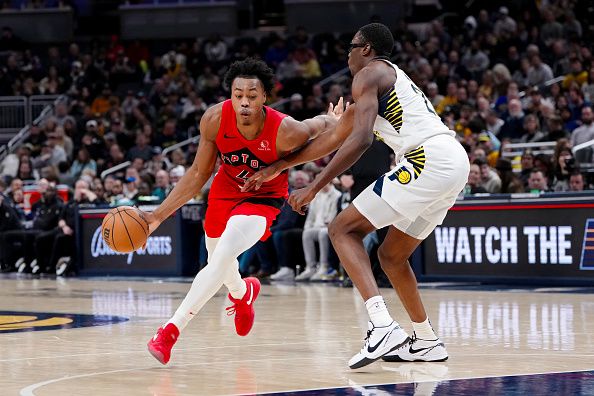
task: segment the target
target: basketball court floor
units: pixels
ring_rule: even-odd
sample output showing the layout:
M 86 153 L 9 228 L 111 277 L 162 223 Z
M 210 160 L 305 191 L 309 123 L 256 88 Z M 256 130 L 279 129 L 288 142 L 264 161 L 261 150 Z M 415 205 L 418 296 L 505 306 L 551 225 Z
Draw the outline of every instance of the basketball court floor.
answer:
M 146 343 L 156 330 L 174 311 L 190 285 L 188 280 L 167 281 L 112 279 L 36 279 L 4 276 L 0 283 L 0 395 L 149 395 L 153 396 L 277 394 L 289 395 L 541 395 L 594 395 L 594 291 L 581 289 L 490 289 L 435 284 L 423 287 L 421 291 L 434 326 L 448 347 L 451 359 L 442 363 L 386 363 L 379 361 L 359 370 L 349 370 L 347 360 L 362 346 L 366 325 L 366 311 L 356 291 L 328 285 L 265 285 L 256 304 L 256 322 L 250 335 L 244 338 L 235 335 L 232 317 L 226 317 L 227 298 L 221 290 L 181 335 L 168 366 L 160 365 L 146 350 Z M 393 290 L 384 289 L 391 314 L 409 331 L 411 326 Z

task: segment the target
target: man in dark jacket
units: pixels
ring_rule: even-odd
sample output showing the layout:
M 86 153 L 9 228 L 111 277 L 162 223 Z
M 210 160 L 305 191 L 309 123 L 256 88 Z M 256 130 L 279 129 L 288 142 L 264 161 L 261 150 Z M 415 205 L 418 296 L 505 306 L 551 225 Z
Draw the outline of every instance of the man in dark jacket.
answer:
M 20 260 L 17 270 L 20 272 L 26 271 L 27 267 L 26 263 L 34 260 L 34 250 L 33 248 L 35 237 L 43 231 L 49 231 L 57 226 L 59 218 L 63 205 L 62 200 L 57 196 L 55 185 L 49 184 L 42 193 L 42 198 L 34 204 L 32 208 L 33 218 L 33 226 L 29 229 L 8 231 L 3 234 L 3 238 L 0 241 L 0 250 L 5 256 L 5 265 L 13 265 L 8 252 L 14 253 L 16 252 L 23 256 L 24 260 Z
M 99 203 L 97 195 L 90 190 L 88 182 L 80 178 L 75 184 L 74 196 L 71 200 L 62 206 L 56 226 L 49 230 L 38 233 L 35 238 L 35 251 L 36 259 L 31 265 L 33 274 L 41 272 L 51 273 L 55 272 L 58 260 L 62 257 L 73 257 L 75 252 L 74 233 L 76 218 L 79 208 L 96 207 L 96 203 Z
M 21 221 L 22 219 L 11 199 L 0 192 L 0 246 L 2 249 L 0 252 L 0 269 L 3 271 L 7 271 L 12 270 L 12 264 L 15 258 L 12 257 L 11 253 L 12 249 L 3 249 L 3 243 L 4 235 L 8 232 L 16 230 L 21 230 L 23 226 Z

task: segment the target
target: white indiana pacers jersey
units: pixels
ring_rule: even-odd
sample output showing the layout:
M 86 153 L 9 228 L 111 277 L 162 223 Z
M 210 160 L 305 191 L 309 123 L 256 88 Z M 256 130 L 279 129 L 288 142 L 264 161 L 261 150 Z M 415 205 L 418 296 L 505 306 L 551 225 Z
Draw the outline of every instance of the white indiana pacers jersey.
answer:
M 396 72 L 396 81 L 393 87 L 379 99 L 378 114 L 374 126 L 374 134 L 395 151 L 397 161 L 406 153 L 418 147 L 431 137 L 442 134 L 447 134 L 455 137 L 455 132 L 451 131 L 441 120 L 435 111 L 431 103 L 424 94 L 404 72 L 387 60 L 381 59 L 394 68 Z

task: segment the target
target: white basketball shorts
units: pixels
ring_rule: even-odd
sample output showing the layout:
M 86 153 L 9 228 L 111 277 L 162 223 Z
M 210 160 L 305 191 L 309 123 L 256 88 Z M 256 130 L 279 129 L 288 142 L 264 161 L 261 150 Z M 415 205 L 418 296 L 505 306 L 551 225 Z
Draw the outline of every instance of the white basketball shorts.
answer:
M 372 223 L 377 229 L 392 225 L 413 238 L 424 240 L 436 226 L 442 224 L 447 212 L 453 205 L 466 184 L 469 172 L 469 159 L 463 147 L 451 135 L 436 135 L 429 139 L 421 146 L 408 152 L 401 158 L 396 167 L 379 178 L 362 192 L 353 202 L 358 211 Z

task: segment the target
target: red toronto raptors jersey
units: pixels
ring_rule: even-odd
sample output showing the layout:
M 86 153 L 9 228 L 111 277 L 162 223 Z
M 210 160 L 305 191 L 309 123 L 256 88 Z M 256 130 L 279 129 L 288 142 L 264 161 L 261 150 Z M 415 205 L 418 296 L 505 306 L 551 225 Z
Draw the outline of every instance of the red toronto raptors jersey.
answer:
M 236 120 L 236 114 L 232 106 L 231 100 L 223 101 L 220 127 L 217 134 L 216 143 L 221 158 L 222 164 L 215 177 L 209 195 L 209 199 L 239 199 L 256 197 L 279 198 L 286 198 L 288 194 L 288 172 L 284 172 L 271 181 L 264 183 L 258 191 L 244 192 L 240 191 L 245 181 L 257 171 L 268 166 L 279 159 L 276 149 L 276 144 L 278 129 L 286 115 L 266 106 L 264 108 L 266 115 L 263 130 L 256 139 L 248 140 L 238 131 Z

